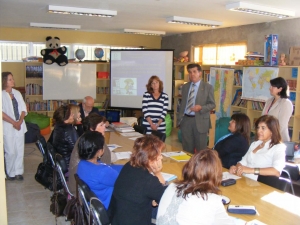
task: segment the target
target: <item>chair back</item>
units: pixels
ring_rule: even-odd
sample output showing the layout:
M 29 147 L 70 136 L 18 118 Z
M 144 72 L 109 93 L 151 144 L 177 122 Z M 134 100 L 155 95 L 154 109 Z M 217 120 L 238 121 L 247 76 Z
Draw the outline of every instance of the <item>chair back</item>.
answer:
M 299 180 L 300 177 L 299 172 L 299 167 L 296 165 L 286 165 L 283 170 L 284 173 L 281 174 L 281 177 L 288 178 L 289 178 L 293 181 L 295 181 Z
M 48 159 L 47 152 L 46 153 L 47 147 L 47 143 L 45 139 L 42 135 L 38 134 L 40 135 L 37 135 L 37 139 L 36 143 L 35 143 L 37 147 L 40 151 L 43 157 L 43 162 L 45 162 L 46 163 Z
M 89 219 L 89 224 L 92 225 L 109 225 L 110 223 L 107 213 L 107 212 L 104 206 L 100 200 L 100 199 L 93 197 L 90 200 Z
M 68 168 L 66 163 L 64 159 L 60 154 L 57 154 L 55 155 L 56 169 L 60 177 L 64 187 L 67 193 L 71 196 L 73 196 L 74 195 L 70 192 L 64 173 L 65 175 L 68 171 Z
M 54 148 L 52 144 L 48 142 L 47 145 L 47 150 L 48 158 L 49 158 L 53 168 L 55 168 L 55 159 L 54 161 L 55 157 L 55 152 Z
M 265 184 L 280 190 L 285 192 L 289 192 L 289 191 L 291 187 L 291 183 L 288 179 L 280 178 L 282 177 L 272 176 L 267 176 L 259 175 L 257 181 L 258 181 Z
M 230 133 L 229 129 L 228 131 L 229 121 L 232 119 L 229 117 L 223 117 L 219 118 L 216 122 L 215 131 L 215 142 L 217 141 L 223 136 Z
M 152 134 L 160 138 L 161 141 L 165 142 L 166 136 L 166 134 L 159 131 L 154 130 L 153 129 Z
M 138 125 L 134 125 L 133 127 L 135 131 L 142 134 L 146 134 L 147 128 L 143 126 Z

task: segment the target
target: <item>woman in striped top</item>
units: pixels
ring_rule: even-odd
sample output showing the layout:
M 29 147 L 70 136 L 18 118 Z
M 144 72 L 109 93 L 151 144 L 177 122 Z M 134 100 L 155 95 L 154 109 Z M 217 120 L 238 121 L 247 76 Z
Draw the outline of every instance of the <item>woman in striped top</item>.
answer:
M 155 76 L 151 76 L 146 86 L 147 90 L 148 91 L 144 93 L 143 97 L 142 106 L 142 110 L 144 115 L 143 126 L 147 127 L 147 134 L 151 134 L 151 130 L 156 130 L 165 133 L 166 130 L 165 117 L 167 113 L 168 103 L 168 96 L 167 94 L 163 92 L 163 82 L 158 78 L 160 77 L 153 75 Z

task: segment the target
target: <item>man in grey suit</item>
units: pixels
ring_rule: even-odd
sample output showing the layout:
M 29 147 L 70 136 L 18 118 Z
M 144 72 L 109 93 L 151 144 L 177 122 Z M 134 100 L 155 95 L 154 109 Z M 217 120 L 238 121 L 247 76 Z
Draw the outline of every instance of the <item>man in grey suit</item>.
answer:
M 202 76 L 202 70 L 199 64 L 189 64 L 187 67 L 190 82 L 183 85 L 182 90 L 182 101 L 180 106 L 178 123 L 180 127 L 182 135 L 182 140 L 183 150 L 188 151 L 186 152 L 194 153 L 194 148 L 198 151 L 207 148 L 207 136 L 210 126 L 211 128 L 210 115 L 210 111 L 215 108 L 214 92 L 213 87 L 209 84 L 201 80 Z

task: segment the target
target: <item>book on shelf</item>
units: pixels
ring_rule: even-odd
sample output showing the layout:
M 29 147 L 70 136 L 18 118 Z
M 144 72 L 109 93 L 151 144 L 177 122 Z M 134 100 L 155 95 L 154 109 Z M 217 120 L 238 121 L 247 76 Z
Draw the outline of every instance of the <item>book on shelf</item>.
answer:
M 237 89 L 232 101 L 231 105 L 234 105 L 238 106 L 240 104 L 241 100 L 242 93 L 242 89 Z
M 234 73 L 234 85 L 238 86 L 242 86 L 243 71 L 241 70 L 235 70 Z

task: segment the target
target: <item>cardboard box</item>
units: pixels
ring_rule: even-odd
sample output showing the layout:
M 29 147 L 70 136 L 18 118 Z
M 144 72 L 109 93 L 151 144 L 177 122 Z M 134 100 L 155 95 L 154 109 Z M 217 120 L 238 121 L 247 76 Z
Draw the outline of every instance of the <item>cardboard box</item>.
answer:
M 97 72 L 97 78 L 108 79 L 109 77 L 109 72 Z
M 289 64 L 289 65 L 296 66 L 300 66 L 300 47 L 291 47 L 290 49 Z
M 278 35 L 276 34 L 270 34 L 265 37 L 264 52 L 264 57 L 265 65 L 270 66 L 274 66 L 278 65 Z

